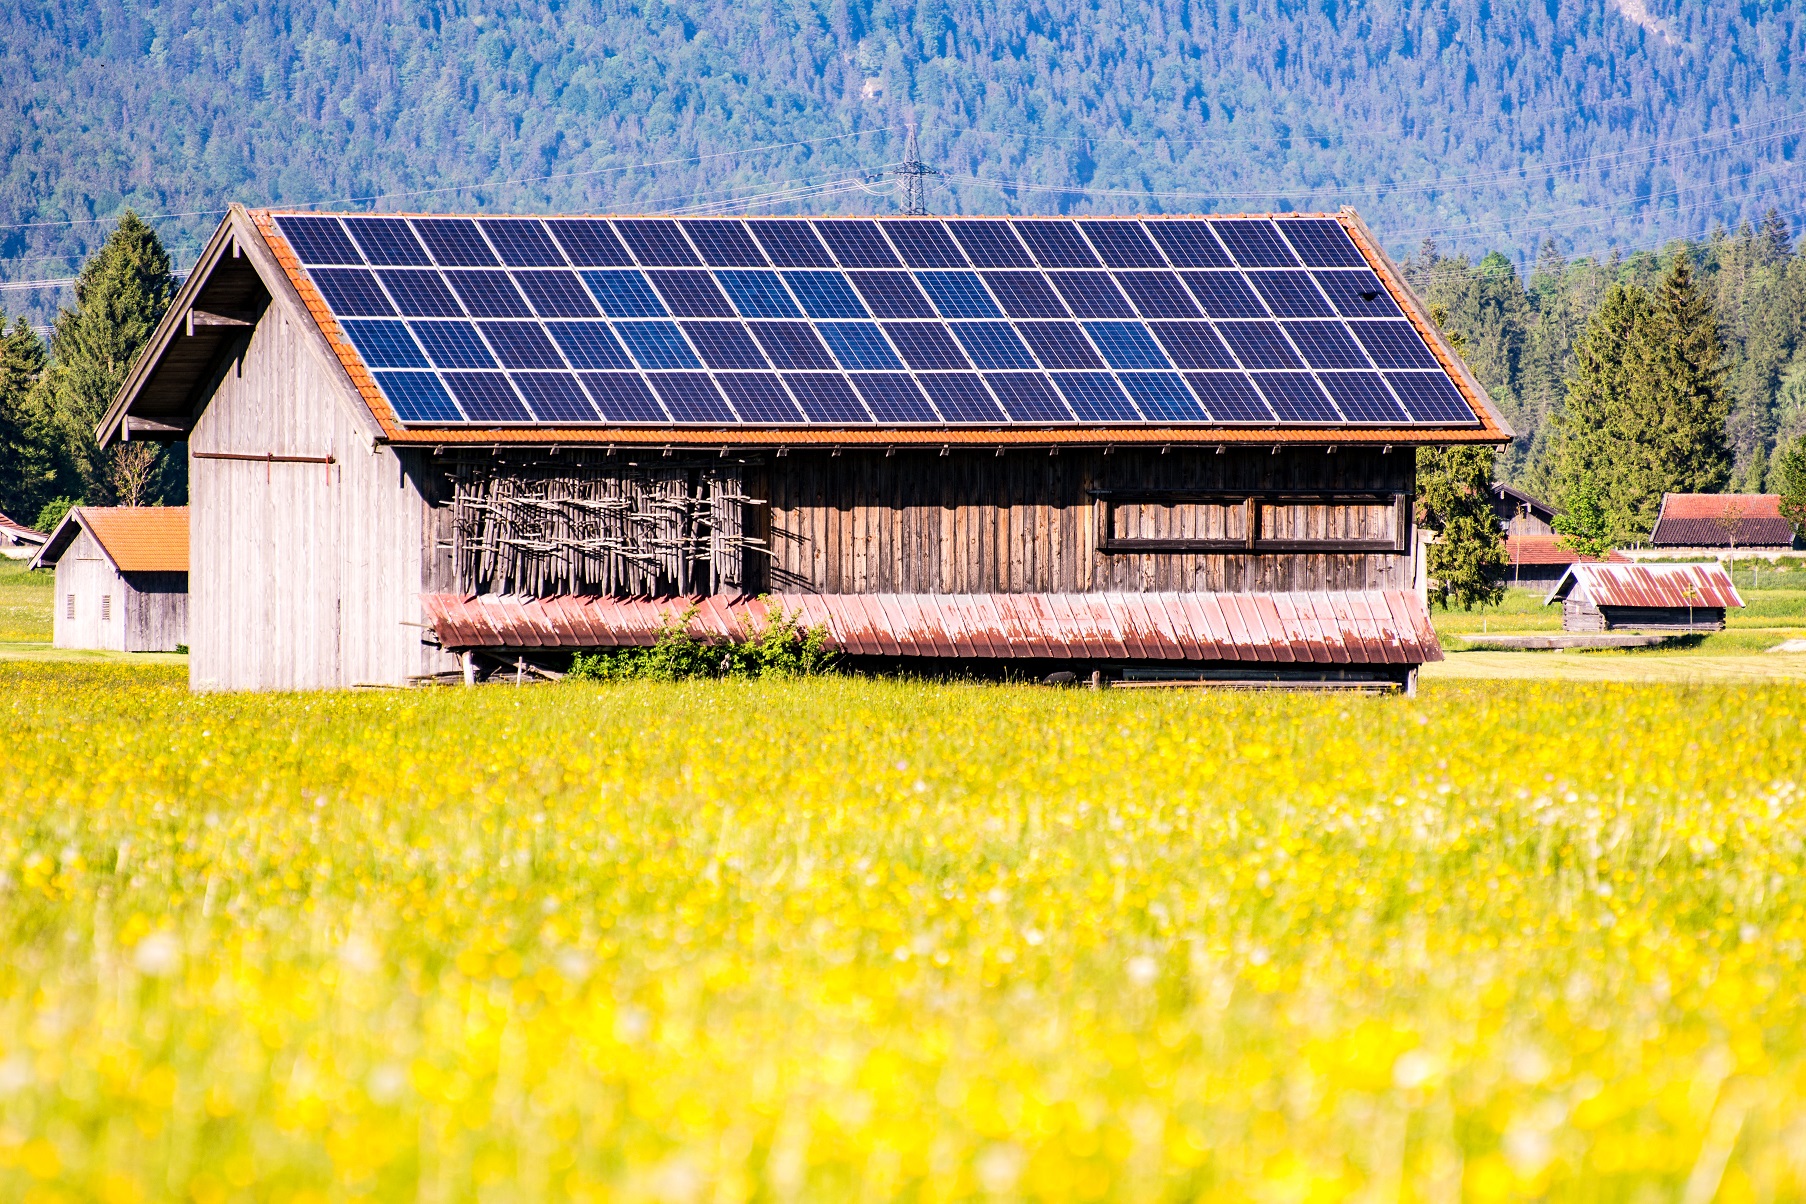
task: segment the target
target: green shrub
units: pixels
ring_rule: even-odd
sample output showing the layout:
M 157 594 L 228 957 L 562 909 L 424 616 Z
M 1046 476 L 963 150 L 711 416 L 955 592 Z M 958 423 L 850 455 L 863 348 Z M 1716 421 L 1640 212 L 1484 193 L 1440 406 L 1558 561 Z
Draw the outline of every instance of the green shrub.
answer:
M 653 646 L 604 649 L 575 655 L 566 679 L 582 681 L 649 680 L 672 681 L 696 677 L 790 677 L 826 673 L 837 654 L 826 646 L 826 628 L 801 626 L 800 612 L 792 613 L 766 598 L 767 620 L 758 627 L 745 617 L 740 638 L 715 639 L 692 636 L 686 628 L 696 612 L 695 606 L 662 622 Z

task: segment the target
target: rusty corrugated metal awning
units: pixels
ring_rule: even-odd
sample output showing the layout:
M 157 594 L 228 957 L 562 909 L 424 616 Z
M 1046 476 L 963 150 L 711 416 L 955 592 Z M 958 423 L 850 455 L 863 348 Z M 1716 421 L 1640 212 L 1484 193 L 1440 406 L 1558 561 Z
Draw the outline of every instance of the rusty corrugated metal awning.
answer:
M 1566 598 L 1599 606 L 1676 609 L 1741 607 L 1745 605 L 1724 569 L 1716 564 L 1578 564 L 1572 565 L 1545 600 L 1545 604 Z
M 1443 658 L 1427 614 L 1413 592 L 1376 590 L 1255 593 L 1206 593 L 773 595 L 768 600 L 809 627 L 824 627 L 831 646 L 847 655 L 960 659 L 1136 660 L 1300 664 L 1418 664 Z M 655 600 L 566 595 L 547 598 L 423 594 L 426 621 L 446 648 L 586 648 L 652 645 L 661 627 L 675 623 L 693 607 L 686 629 L 697 638 L 738 639 L 763 627 L 769 611 L 765 600 L 723 595 Z

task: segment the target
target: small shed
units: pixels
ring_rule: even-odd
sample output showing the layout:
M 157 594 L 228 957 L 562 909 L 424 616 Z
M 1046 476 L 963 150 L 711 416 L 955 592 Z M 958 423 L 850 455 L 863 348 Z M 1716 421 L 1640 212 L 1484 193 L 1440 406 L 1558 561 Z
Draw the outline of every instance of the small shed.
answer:
M 1563 629 L 1570 631 L 1605 631 L 1629 628 L 1690 631 L 1723 630 L 1726 609 L 1745 605 L 1724 569 L 1716 564 L 1692 564 L 1572 563 L 1545 599 L 1545 606 L 1560 601 L 1563 606 Z
M 28 559 L 36 554 L 37 550 L 46 542 L 46 535 L 23 525 L 0 512 L 0 555 L 10 559 Z
M 1551 587 L 1559 581 L 1570 565 L 1577 563 L 1599 563 L 1595 559 L 1581 555 L 1562 545 L 1560 536 L 1552 534 L 1509 534 L 1505 540 L 1509 583 L 1513 585 Z M 1627 563 L 1629 558 L 1614 550 L 1606 558 L 1606 562 Z
M 53 636 L 57 648 L 104 649 L 131 652 L 173 651 L 187 642 L 189 543 L 187 507 L 80 507 L 72 508 L 32 561 L 32 568 L 54 567 L 56 575 Z
M 1491 502 L 1502 528 L 1511 536 L 1553 536 L 1555 532 L 1552 524 L 1555 517 L 1562 512 L 1560 508 L 1503 482 L 1493 482 L 1490 488 Z
M 1669 551 L 1689 550 L 1715 554 L 1724 551 L 1777 552 L 1798 549 L 1801 545 L 1791 524 L 1780 514 L 1778 494 L 1700 494 L 1666 493 L 1649 541 L 1653 547 Z

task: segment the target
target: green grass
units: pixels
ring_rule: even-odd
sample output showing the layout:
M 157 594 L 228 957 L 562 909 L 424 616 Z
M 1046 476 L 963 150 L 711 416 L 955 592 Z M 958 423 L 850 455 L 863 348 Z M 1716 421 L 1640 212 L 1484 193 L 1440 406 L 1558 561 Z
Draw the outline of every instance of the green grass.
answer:
M 0 642 L 25 641 L 48 642 L 52 637 L 52 613 L 54 590 L 54 574 L 49 571 L 31 572 L 26 567 L 27 562 L 0 558 Z

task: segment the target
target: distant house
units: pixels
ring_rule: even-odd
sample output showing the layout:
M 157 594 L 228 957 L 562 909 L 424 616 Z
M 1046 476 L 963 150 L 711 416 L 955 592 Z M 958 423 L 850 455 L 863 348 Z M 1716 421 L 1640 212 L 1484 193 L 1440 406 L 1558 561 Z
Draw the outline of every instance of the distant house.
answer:
M 132 652 L 173 650 L 187 642 L 189 543 L 187 507 L 147 507 L 113 508 L 84 506 L 71 509 L 32 561 L 32 568 L 55 567 L 56 576 L 53 634 L 55 647 L 101 649 Z
M 1553 505 L 1502 482 L 1493 482 L 1490 491 L 1493 507 L 1502 527 L 1509 536 L 1547 536 L 1555 534 L 1552 524 L 1554 517 L 1562 511 Z
M 1649 542 L 1654 549 L 1718 553 L 1732 549 L 1768 552 L 1792 550 L 1802 546 L 1791 524 L 1779 514 L 1779 494 L 1698 494 L 1666 493 Z
M 1664 630 L 1716 630 L 1724 628 L 1726 608 L 1745 605 L 1724 569 L 1716 564 L 1578 564 L 1571 564 L 1545 599 L 1545 604 L 1563 603 L 1563 629 L 1569 631 L 1604 631 L 1628 628 Z
M 1559 581 L 1569 566 L 1576 563 L 1600 563 L 1594 558 L 1583 556 L 1561 545 L 1560 536 L 1552 534 L 1510 534 L 1505 541 L 1507 556 L 1507 584 L 1549 587 Z M 1628 562 L 1628 558 L 1615 550 L 1606 558 L 1608 562 Z
M 28 559 L 46 542 L 47 535 L 20 524 L 0 512 L 0 555 L 12 559 Z

